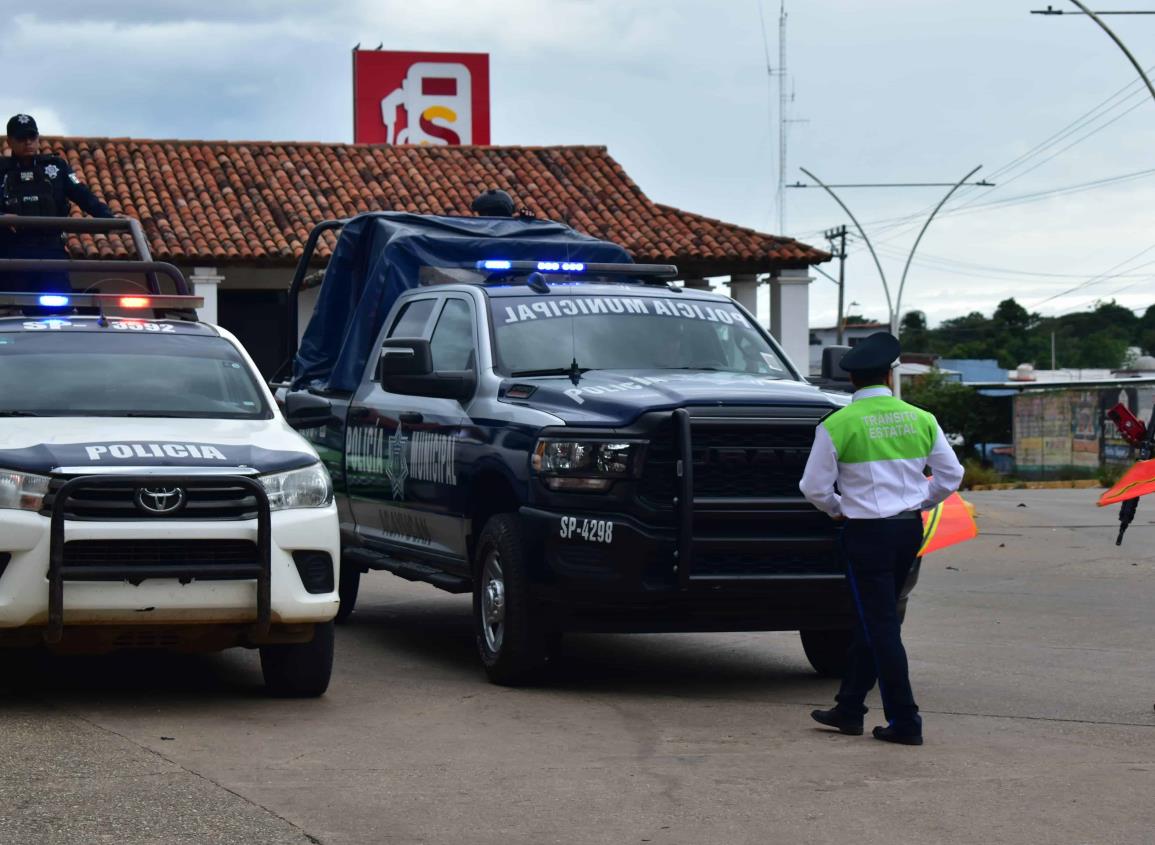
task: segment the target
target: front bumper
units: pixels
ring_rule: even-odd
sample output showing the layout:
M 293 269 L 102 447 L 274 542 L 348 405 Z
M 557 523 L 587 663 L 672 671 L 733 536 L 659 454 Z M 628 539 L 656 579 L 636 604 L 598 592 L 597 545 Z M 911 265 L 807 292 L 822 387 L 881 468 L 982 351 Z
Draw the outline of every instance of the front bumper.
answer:
M 640 632 L 846 629 L 857 620 L 847 581 L 840 566 L 832 567 L 824 555 L 800 556 L 790 551 L 790 542 L 765 541 L 765 565 L 753 574 L 691 577 L 680 571 L 678 529 L 650 527 L 624 515 L 595 512 L 579 514 L 524 507 L 520 511 L 532 585 L 537 601 L 549 609 L 544 615 L 559 629 Z M 918 575 L 916 567 L 902 593 L 900 611 Z M 606 542 L 600 523 L 612 523 L 611 540 Z
M 340 544 L 336 505 L 321 508 L 288 510 L 269 513 L 267 603 L 262 601 L 260 577 L 215 580 L 210 577 L 152 577 L 111 580 L 85 580 L 66 577 L 59 581 L 62 624 L 66 627 L 99 625 L 260 625 L 259 608 L 264 604 L 268 609 L 267 625 L 288 625 L 326 622 L 335 616 L 338 605 L 337 589 L 313 594 L 306 588 L 292 554 L 296 551 L 327 552 L 332 562 L 335 587 Z M 0 573 L 0 630 L 40 626 L 50 633 L 52 538 L 51 519 L 34 512 L 0 510 L 0 561 L 6 554 L 9 560 Z M 98 541 L 147 543 L 151 541 L 245 541 L 255 544 L 260 540 L 259 519 L 226 521 L 150 519 L 125 521 L 62 521 L 62 542 Z

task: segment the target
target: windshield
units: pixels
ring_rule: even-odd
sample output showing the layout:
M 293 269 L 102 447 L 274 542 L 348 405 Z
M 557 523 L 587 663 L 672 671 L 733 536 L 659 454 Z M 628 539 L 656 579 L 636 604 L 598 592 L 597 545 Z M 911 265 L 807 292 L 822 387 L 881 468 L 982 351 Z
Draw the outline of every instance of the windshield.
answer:
M 736 372 L 783 378 L 794 378 L 782 358 L 740 311 L 732 303 L 685 298 L 578 295 L 552 293 L 525 297 L 495 297 L 490 300 L 499 370 L 510 375 L 568 370 L 574 360 L 580 369 L 676 369 Z
M 45 332 L 0 333 L 0 415 L 75 416 L 144 416 L 245 419 L 269 418 L 270 414 L 259 387 L 240 355 L 229 342 L 219 337 L 166 334 L 159 336 L 99 332 L 85 333 Z

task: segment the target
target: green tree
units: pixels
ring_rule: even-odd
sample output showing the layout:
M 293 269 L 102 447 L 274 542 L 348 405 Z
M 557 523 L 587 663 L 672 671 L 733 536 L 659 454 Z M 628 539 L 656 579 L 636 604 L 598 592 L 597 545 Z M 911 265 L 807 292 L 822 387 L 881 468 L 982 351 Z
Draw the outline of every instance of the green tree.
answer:
M 1011 402 L 1007 397 L 994 398 L 979 395 L 976 390 L 960 383 L 938 370 L 934 370 L 902 392 L 905 400 L 934 414 L 945 433 L 963 436 L 966 451 L 970 451 L 975 443 L 988 442 L 1008 442 L 1012 439 L 1011 424 Z
M 903 317 L 900 323 L 900 338 L 903 350 L 913 352 L 930 352 L 928 327 L 925 313 L 920 311 L 909 311 Z

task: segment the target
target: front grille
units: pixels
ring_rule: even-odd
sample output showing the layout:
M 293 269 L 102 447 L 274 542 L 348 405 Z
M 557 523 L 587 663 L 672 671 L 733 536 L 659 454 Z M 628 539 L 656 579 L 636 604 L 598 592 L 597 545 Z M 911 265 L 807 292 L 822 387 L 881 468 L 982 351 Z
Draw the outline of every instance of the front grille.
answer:
M 241 486 L 223 482 L 217 487 L 190 486 L 184 489 L 186 500 L 184 505 L 174 513 L 160 515 L 147 512 L 137 506 L 136 493 L 141 485 L 131 484 L 109 487 L 81 488 L 72 493 L 66 505 L 64 515 L 66 519 L 77 521 L 102 521 L 156 519 L 177 520 L 244 520 L 256 518 L 258 507 L 256 496 L 249 490 Z M 56 477 L 52 480 L 41 511 L 41 515 L 50 516 L 57 492 L 68 479 Z
M 151 577 L 206 578 L 214 580 L 252 579 L 259 568 L 258 546 L 249 540 L 228 539 L 224 540 L 82 540 L 66 542 L 63 548 L 63 565 L 66 579 L 85 580 L 88 575 L 97 580 L 128 579 Z
M 781 551 L 768 542 L 761 552 L 739 552 L 703 551 L 696 554 L 693 561 L 693 572 L 696 577 L 724 577 L 728 576 L 747 577 L 835 575 L 843 572 L 842 564 L 834 549 L 806 553 Z
M 813 441 L 816 419 L 784 422 L 768 421 L 764 424 L 750 423 L 728 426 L 722 420 L 692 421 L 691 436 L 693 467 L 693 490 L 695 498 L 799 498 L 798 486 Z M 677 464 L 679 449 L 672 420 L 665 420 L 654 431 L 648 448 L 645 468 L 639 484 L 639 495 L 654 507 L 670 507 L 677 490 Z

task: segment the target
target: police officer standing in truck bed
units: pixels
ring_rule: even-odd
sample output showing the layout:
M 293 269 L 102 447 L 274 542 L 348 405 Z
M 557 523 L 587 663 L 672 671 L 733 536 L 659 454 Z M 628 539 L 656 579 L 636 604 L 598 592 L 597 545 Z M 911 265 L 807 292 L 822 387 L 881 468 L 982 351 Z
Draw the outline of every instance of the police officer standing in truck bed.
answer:
M 922 723 L 910 684 L 907 657 L 901 638 L 897 599 L 922 544 L 921 511 L 946 500 L 959 486 L 964 472 L 934 416 L 892 396 L 892 365 L 900 355 L 899 340 L 887 332 L 877 332 L 848 352 L 841 361 L 856 389 L 851 404 L 828 416 L 817 428 L 814 444 L 799 488 L 813 505 L 844 524 L 843 539 L 848 581 L 860 620 L 854 634 L 847 668 L 833 709 L 812 711 L 814 720 L 847 734 L 862 735 L 865 712 L 864 699 L 877 680 L 888 725 L 874 728 L 874 738 L 907 745 L 922 745 Z M 929 466 L 934 476 L 928 479 L 923 471 Z
M 0 160 L 0 214 L 26 216 L 67 217 L 72 202 L 94 217 L 113 218 L 115 214 L 82 183 L 65 160 L 57 155 L 40 155 L 38 126 L 29 114 L 17 114 L 8 121 L 6 130 L 10 155 Z M 0 258 L 67 259 L 62 238 L 59 232 L 18 230 L 4 225 L 0 218 Z M 68 290 L 70 286 L 67 273 L 9 272 L 0 274 L 0 290 L 17 291 L 45 291 Z

